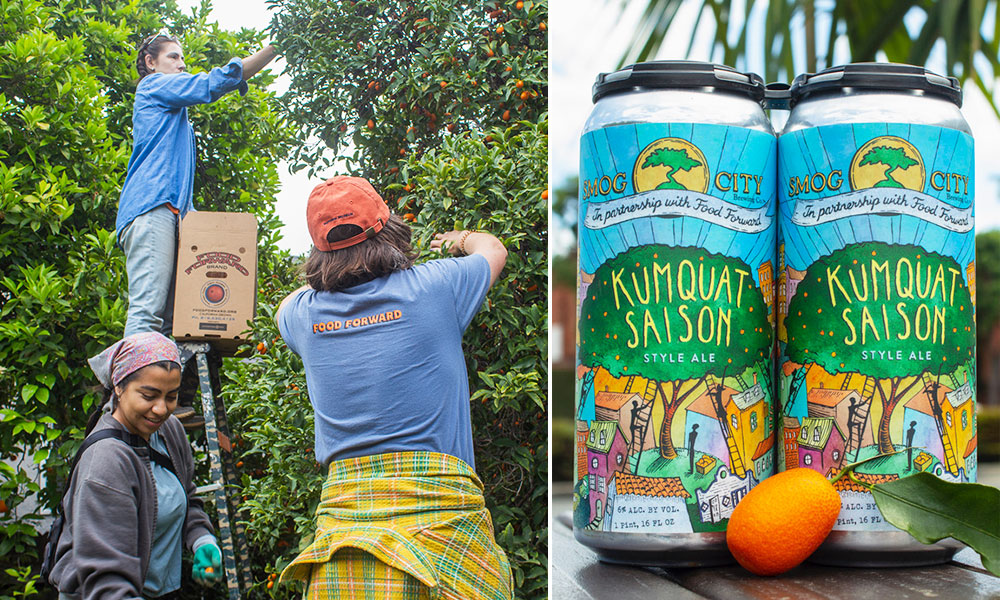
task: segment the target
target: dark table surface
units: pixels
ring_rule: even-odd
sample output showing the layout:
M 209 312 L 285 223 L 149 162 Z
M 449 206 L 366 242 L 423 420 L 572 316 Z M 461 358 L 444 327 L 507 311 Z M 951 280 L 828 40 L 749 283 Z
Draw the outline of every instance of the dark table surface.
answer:
M 970 549 L 963 549 L 950 563 L 930 567 L 908 568 L 858 568 L 828 567 L 806 563 L 778 577 L 758 577 L 738 566 L 684 569 L 616 566 L 599 562 L 595 553 L 574 540 L 571 523 L 571 496 L 556 489 L 553 498 L 552 511 L 554 516 L 550 539 L 549 592 L 552 600 L 649 600 L 658 599 L 697 600 L 736 600 L 743 599 L 766 600 L 928 600 L 1000 600 L 1000 579 L 984 569 L 978 555 Z

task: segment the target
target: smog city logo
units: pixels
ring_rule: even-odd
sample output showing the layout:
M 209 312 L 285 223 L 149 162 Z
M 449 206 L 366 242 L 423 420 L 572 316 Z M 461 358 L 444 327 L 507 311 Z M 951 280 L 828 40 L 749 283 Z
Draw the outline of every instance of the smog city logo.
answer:
M 880 136 L 869 141 L 856 152 L 850 164 L 849 179 L 852 190 L 876 188 L 892 188 L 922 191 L 924 186 L 925 178 L 924 162 L 920 154 L 914 146 L 904 139 L 893 136 Z
M 672 137 L 658 139 L 647 146 L 639 155 L 635 163 L 633 175 L 633 185 L 636 193 L 652 190 L 685 190 L 706 193 L 710 183 L 710 175 L 705 157 L 699 148 L 687 140 Z

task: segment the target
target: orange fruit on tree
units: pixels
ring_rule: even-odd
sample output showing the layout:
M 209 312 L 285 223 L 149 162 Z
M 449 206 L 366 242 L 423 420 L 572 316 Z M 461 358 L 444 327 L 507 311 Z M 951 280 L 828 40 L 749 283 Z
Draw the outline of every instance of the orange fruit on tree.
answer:
M 825 539 L 835 523 L 841 508 L 840 496 L 833 486 L 823 475 L 811 469 L 801 467 L 788 470 L 765 479 L 740 500 L 729 519 L 726 537 L 728 547 L 738 562 L 746 569 L 758 575 L 776 575 L 792 569 L 811 555 Z

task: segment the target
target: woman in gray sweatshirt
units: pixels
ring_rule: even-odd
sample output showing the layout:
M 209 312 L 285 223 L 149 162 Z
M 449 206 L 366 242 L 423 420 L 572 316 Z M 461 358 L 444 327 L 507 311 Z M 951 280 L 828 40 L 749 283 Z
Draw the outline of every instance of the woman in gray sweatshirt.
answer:
M 159 333 L 142 333 L 125 338 L 89 361 L 95 373 L 111 394 L 110 402 L 90 433 L 112 428 L 125 432 L 127 436 L 99 440 L 82 453 L 64 500 L 65 525 L 58 542 L 50 580 L 60 592 L 60 600 L 110 600 L 164 597 L 180 588 L 182 545 L 195 552 L 194 580 L 209 586 L 221 577 L 221 553 L 201 500 L 195 497 L 192 478 L 194 465 L 190 446 L 180 423 L 173 415 L 181 378 L 178 350 L 173 342 Z M 168 461 L 150 459 L 155 453 L 166 455 Z

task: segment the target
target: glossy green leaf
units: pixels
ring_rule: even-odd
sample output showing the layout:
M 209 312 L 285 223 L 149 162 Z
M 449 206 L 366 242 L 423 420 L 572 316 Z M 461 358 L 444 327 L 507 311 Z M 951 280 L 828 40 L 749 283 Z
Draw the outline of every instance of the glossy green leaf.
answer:
M 898 480 L 874 485 L 871 491 L 884 518 L 893 525 L 908 532 L 919 541 L 928 544 L 951 537 L 964 543 L 979 553 L 986 568 L 1000 577 L 1000 489 L 973 483 L 954 483 L 945 481 L 928 473 L 919 473 Z
M 24 402 L 28 402 L 35 395 L 39 388 L 39 387 L 33 384 L 25 384 L 22 388 L 21 393 L 21 397 Z

